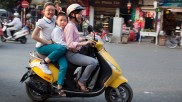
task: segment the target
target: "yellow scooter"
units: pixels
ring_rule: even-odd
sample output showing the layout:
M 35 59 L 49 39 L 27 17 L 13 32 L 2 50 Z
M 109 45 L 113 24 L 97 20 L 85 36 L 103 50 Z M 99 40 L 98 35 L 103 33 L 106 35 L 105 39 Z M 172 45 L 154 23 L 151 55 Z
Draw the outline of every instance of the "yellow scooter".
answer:
M 76 66 L 70 63 L 69 64 L 67 72 L 65 79 L 65 82 L 63 87 L 66 94 L 66 97 L 92 97 L 97 96 L 101 94 L 105 91 L 105 97 L 107 102 L 131 102 L 133 96 L 133 92 L 131 88 L 127 82 L 128 82 L 126 78 L 122 75 L 122 71 L 120 67 L 117 63 L 111 56 L 104 48 L 102 42 L 95 39 L 95 35 L 94 37 L 95 45 L 91 48 L 91 52 L 89 49 L 89 53 L 91 53 L 92 57 L 96 58 L 99 62 L 97 70 L 93 72 L 90 79 L 87 84 L 88 88 L 90 88 L 90 92 L 88 93 L 83 93 L 81 90 L 77 89 L 75 80 L 78 78 L 84 68 L 85 67 Z M 52 72 L 52 74 L 50 75 L 43 73 L 40 68 L 37 67 L 37 63 L 38 65 L 43 56 L 34 52 L 31 52 L 30 55 L 33 56 L 30 60 L 29 63 L 30 67 L 27 67 L 28 71 L 23 76 L 20 82 L 24 82 L 26 79 L 30 79 L 24 83 L 26 83 L 26 92 L 30 99 L 34 101 L 45 101 L 46 99 L 55 97 L 57 98 L 61 98 L 56 92 L 57 81 L 58 77 L 58 69 L 57 65 L 53 63 L 49 64 L 49 67 Z M 92 31 L 92 27 L 90 25 L 88 30 L 91 32 Z M 78 59 L 80 58 L 76 59 L 74 60 L 80 60 Z

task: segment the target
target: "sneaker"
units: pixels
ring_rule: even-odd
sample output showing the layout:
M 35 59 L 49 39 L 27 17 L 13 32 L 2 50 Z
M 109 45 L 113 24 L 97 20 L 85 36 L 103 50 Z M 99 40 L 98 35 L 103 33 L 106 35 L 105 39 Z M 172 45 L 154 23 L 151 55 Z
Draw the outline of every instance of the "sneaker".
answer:
M 176 48 L 177 46 L 177 44 L 174 44 L 167 46 L 172 49 Z
M 44 73 L 48 74 L 52 74 L 52 73 L 49 69 L 47 65 L 48 64 L 41 63 L 40 62 L 39 67 Z
M 8 40 L 12 38 L 13 37 L 9 36 L 6 38 Z

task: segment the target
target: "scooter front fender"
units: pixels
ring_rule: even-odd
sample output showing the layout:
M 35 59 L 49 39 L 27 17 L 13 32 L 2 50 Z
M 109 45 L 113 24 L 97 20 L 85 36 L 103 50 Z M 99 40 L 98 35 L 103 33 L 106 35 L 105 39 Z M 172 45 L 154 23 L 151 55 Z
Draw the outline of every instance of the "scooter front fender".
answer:
M 115 88 L 116 88 L 120 85 L 126 82 L 128 82 L 128 81 L 124 76 L 120 76 L 118 77 L 113 81 L 112 82 L 109 86 Z

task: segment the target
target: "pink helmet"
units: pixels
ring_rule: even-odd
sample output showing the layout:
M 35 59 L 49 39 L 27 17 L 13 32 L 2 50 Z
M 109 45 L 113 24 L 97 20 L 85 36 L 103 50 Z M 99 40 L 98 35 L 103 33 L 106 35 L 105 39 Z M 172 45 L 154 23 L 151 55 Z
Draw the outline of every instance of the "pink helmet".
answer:
M 66 12 L 69 17 L 70 13 L 76 10 L 84 10 L 84 6 L 83 8 L 81 5 L 74 3 L 76 4 L 72 4 L 67 8 L 67 12 Z

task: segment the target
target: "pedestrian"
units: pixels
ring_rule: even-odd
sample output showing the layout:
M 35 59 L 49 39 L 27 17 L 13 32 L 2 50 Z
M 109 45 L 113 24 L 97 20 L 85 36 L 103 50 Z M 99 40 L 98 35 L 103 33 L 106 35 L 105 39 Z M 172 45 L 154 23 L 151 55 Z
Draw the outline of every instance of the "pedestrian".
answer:
M 87 18 L 84 18 L 82 24 L 83 32 L 83 36 L 86 36 L 88 33 L 87 29 L 89 25 L 89 22 Z
M 49 2 L 46 2 L 44 5 L 43 9 L 44 17 L 38 20 L 37 24 L 36 22 L 36 27 L 33 32 L 32 35 L 32 39 L 36 40 L 37 41 L 36 46 L 36 50 L 38 53 L 48 56 L 45 59 L 41 60 L 39 65 L 37 66 L 46 74 L 52 74 L 52 73 L 48 67 L 48 63 L 53 62 L 59 61 L 60 57 L 64 55 L 66 50 L 65 47 L 61 46 L 58 44 L 53 44 L 52 40 L 51 39 L 51 34 L 54 28 L 55 28 L 56 16 L 54 16 L 55 12 L 55 8 L 53 3 Z M 39 34 L 40 32 L 40 36 Z
M 57 0 L 54 2 L 56 11 L 55 12 L 56 17 L 58 14 L 58 13 L 62 12 L 62 7 L 60 6 L 61 2 L 62 1 L 57 1 Z
M 78 25 L 82 20 L 82 10 L 84 10 L 84 8 L 78 4 L 71 4 L 67 9 L 67 14 L 70 20 L 68 24 L 66 26 L 64 30 L 65 34 L 65 40 L 69 48 L 75 49 L 73 50 L 68 50 L 66 54 L 67 60 L 73 64 L 80 66 L 86 66 L 86 67 L 83 73 L 79 79 L 78 79 L 77 83 L 82 92 L 86 92 L 85 93 L 89 92 L 89 90 L 86 85 L 86 82 L 89 78 L 92 72 L 93 72 L 97 65 L 98 61 L 95 59 L 86 55 L 84 55 L 80 53 L 79 52 L 82 47 L 92 43 L 91 41 L 87 41 L 79 35 L 78 30 L 76 25 Z M 80 58 L 79 59 L 79 60 L 76 59 Z M 71 74 L 73 74 L 72 72 Z
M 57 24 L 52 33 L 51 36 L 52 41 L 56 44 L 58 44 L 64 48 L 65 50 L 66 48 L 66 44 L 64 40 L 64 32 L 63 30 L 68 22 L 68 18 L 66 14 L 61 12 L 59 13 L 58 14 L 56 20 L 56 24 Z M 63 55 L 63 57 L 62 55 L 58 61 L 59 65 L 58 81 L 57 82 L 58 86 L 57 84 L 57 91 L 60 96 L 66 96 L 66 95 L 63 89 L 62 88 L 64 81 L 64 80 L 66 73 L 68 65 L 65 55 Z

